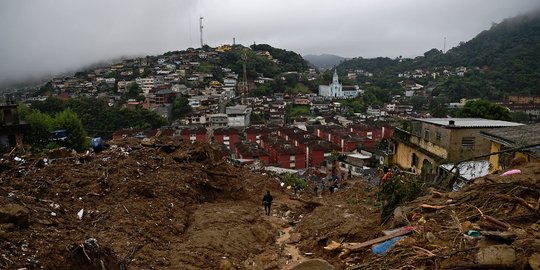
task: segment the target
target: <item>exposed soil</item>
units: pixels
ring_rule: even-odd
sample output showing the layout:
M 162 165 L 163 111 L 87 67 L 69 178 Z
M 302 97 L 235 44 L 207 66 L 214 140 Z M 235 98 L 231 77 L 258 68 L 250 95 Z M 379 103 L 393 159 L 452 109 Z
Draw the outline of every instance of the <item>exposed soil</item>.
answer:
M 246 169 L 234 167 L 217 152 L 205 144 L 176 143 L 173 151 L 168 147 L 140 147 L 131 141 L 132 152 L 118 146 L 94 155 L 70 156 L 55 160 L 49 165 L 40 157 L 26 157 L 26 163 L 7 160 L 2 164 L 0 196 L 0 266 L 9 269 L 25 267 L 29 269 L 102 269 L 102 264 L 105 269 L 213 269 L 223 264 L 243 268 L 248 259 L 264 253 L 272 254 L 277 263 L 281 254 L 275 240 L 281 228 L 277 228 L 263 215 L 260 200 L 267 189 L 275 196 L 274 215 L 281 215 L 278 201 L 287 197 L 276 178 L 253 173 Z
M 278 178 L 272 175 L 234 166 L 217 151 L 206 144 L 151 141 L 142 146 L 138 140 L 112 142 L 113 147 L 98 154 L 73 155 L 70 151 L 55 151 L 53 161 L 42 156 L 21 156 L 24 162 L 6 156 L 0 163 L 0 269 L 159 269 L 468 269 L 487 266 L 478 264 L 478 254 L 482 248 L 502 244 L 517 256 L 510 268 L 527 269 L 540 262 L 540 226 L 535 223 L 539 220 L 540 168 L 536 165 L 521 165 L 522 174 L 503 177 L 491 175 L 478 180 L 458 192 L 436 192 L 399 207 L 388 222 L 381 224 L 379 204 L 376 200 L 378 188 L 360 179 L 349 179 L 341 184 L 337 192 L 316 197 L 309 187 L 297 196 L 281 186 Z M 369 248 L 343 254 L 340 249 L 329 251 L 323 248 L 331 243 L 361 243 L 381 236 L 383 230 L 397 228 L 406 225 L 418 226 L 416 230 L 402 239 L 384 255 L 375 255 Z M 488 229 L 515 235 L 510 239 L 494 239 L 488 236 L 484 214 L 509 225 L 510 229 Z M 265 216 L 260 200 L 267 189 L 275 196 L 271 216 Z M 486 235 L 473 239 L 465 235 L 471 229 Z M 443 206 L 439 209 L 426 209 L 423 205 Z M 498 264 L 487 268 L 501 268 Z

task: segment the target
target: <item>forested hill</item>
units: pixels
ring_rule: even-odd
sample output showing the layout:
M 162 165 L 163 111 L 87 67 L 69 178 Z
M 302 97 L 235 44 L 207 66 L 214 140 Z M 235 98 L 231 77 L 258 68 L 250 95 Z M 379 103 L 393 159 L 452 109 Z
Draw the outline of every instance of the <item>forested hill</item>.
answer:
M 425 69 L 432 71 L 448 70 L 453 71 L 458 67 L 467 67 L 468 71 L 463 78 L 447 77 L 440 78 L 435 82 L 441 92 L 451 98 L 470 97 L 481 97 L 491 99 L 501 99 L 505 96 L 512 93 L 540 95 L 540 10 L 505 20 L 480 33 L 470 41 L 464 42 L 445 53 L 437 49 L 433 49 L 414 59 L 393 59 L 380 57 L 371 59 L 357 58 L 341 63 L 337 69 L 342 73 L 352 70 L 361 69 L 377 74 L 383 74 L 387 75 L 410 71 L 417 69 Z
M 308 54 L 309 55 L 304 55 L 303 58 L 318 68 L 326 69 L 330 69 L 337 65 L 341 62 L 348 59 L 340 56 L 329 54 L 314 55 Z

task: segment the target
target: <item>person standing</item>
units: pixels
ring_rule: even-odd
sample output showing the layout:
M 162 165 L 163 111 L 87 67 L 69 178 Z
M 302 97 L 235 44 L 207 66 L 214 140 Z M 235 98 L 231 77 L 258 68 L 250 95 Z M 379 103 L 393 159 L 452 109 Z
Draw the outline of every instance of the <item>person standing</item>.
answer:
M 267 191 L 266 195 L 264 195 L 262 202 L 263 205 L 265 210 L 265 213 L 267 216 L 270 215 L 271 210 L 271 206 L 273 199 L 273 198 L 270 193 L 270 191 Z

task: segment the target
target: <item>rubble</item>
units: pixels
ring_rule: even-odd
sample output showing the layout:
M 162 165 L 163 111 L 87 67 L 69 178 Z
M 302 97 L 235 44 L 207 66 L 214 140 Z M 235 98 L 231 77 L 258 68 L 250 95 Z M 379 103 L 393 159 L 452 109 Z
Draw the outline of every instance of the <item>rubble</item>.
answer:
M 445 192 L 438 190 L 431 190 L 431 194 L 420 197 L 413 201 L 399 206 L 389 220 L 379 226 L 368 226 L 371 231 L 365 231 L 366 236 L 354 235 L 332 235 L 330 239 L 322 237 L 339 229 L 322 226 L 317 233 L 327 248 L 327 255 L 321 255 L 317 249 L 315 254 L 325 258 L 340 269 L 504 269 L 533 269 L 538 267 L 538 255 L 540 251 L 540 226 L 536 223 L 540 218 L 539 208 L 540 202 L 540 168 L 534 164 L 519 166 L 520 174 L 490 175 L 478 179 L 456 192 Z M 387 252 L 382 255 L 375 254 L 370 250 L 371 244 L 395 238 L 396 228 L 413 225 L 422 227 L 394 243 L 389 243 Z M 357 227 L 373 224 L 371 220 L 356 221 Z M 346 249 L 351 245 L 363 247 L 355 250 Z M 348 226 L 347 222 L 343 222 L 338 226 Z M 370 245 L 356 244 L 348 243 L 370 243 Z
M 151 144 L 141 145 L 139 140 L 111 142 L 111 147 L 98 153 L 72 154 L 64 149 L 52 152 L 50 156 L 24 156 L 26 163 L 5 159 L 0 174 L 0 269 L 215 269 L 220 266 L 237 268 L 250 258 L 264 251 L 271 255 L 277 263 L 281 257 L 280 249 L 274 244 L 279 229 L 263 216 L 260 201 L 264 192 L 269 189 L 277 200 L 288 200 L 288 196 L 275 178 L 262 176 L 232 165 L 216 150 L 205 144 L 174 141 L 166 142 L 155 140 Z M 276 208 L 275 213 L 281 216 L 281 210 Z M 55 161 L 44 164 L 43 159 Z M 225 256 L 228 262 L 221 264 Z
M 314 269 L 305 267 L 315 263 L 326 269 L 459 269 L 490 268 L 538 269 L 540 265 L 540 226 L 536 223 L 540 218 L 540 168 L 533 164 L 522 164 L 517 167 L 521 173 L 508 175 L 490 175 L 474 180 L 455 193 L 431 188 L 422 196 L 408 203 L 399 203 L 395 209 L 387 208 L 388 219 L 381 215 L 385 205 L 377 200 L 380 189 L 357 177 L 341 181 L 339 191 L 314 195 L 312 182 L 297 195 L 281 186 L 278 178 L 269 173 L 254 172 L 248 167 L 234 165 L 217 150 L 206 144 L 172 141 L 153 140 L 151 144 L 132 139 L 109 143 L 111 147 L 98 153 L 73 154 L 65 158 L 52 159 L 48 156 L 19 155 L 27 162 L 23 163 L 4 157 L 0 174 L 0 269 Z M 275 202 L 270 216 L 264 216 L 260 200 L 267 189 L 272 193 Z

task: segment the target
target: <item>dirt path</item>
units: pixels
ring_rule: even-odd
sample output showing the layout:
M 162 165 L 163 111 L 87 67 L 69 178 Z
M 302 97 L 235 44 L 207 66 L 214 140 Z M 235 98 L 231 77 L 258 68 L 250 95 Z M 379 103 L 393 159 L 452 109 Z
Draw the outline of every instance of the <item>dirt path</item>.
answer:
M 298 248 L 295 243 L 288 243 L 291 237 L 290 231 L 294 228 L 292 227 L 288 227 L 281 230 L 282 235 L 276 240 L 276 244 L 284 247 L 282 252 L 286 259 L 285 264 L 280 267 L 280 269 L 286 270 L 290 269 L 296 265 L 306 260 L 306 257 L 302 256 Z

